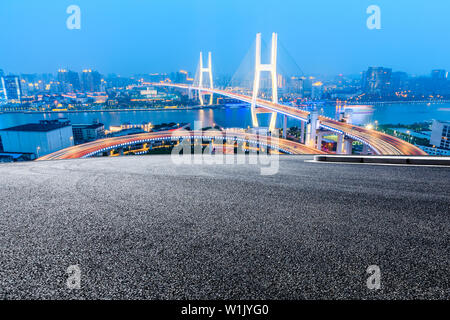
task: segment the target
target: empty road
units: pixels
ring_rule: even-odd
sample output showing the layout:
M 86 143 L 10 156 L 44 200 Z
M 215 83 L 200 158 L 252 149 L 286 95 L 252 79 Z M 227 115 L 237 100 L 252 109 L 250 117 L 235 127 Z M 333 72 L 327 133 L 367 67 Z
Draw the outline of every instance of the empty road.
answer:
M 0 298 L 7 299 L 322 299 L 450 299 L 450 168 L 443 168 L 315 163 L 306 162 L 308 156 L 281 156 L 278 175 L 261 176 L 257 165 L 174 165 L 169 156 L 144 156 L 32 162 L 0 165 Z M 66 287 L 67 267 L 76 264 L 81 268 L 81 290 L 71 290 Z M 369 290 L 366 285 L 368 265 L 378 265 L 381 270 L 381 290 Z

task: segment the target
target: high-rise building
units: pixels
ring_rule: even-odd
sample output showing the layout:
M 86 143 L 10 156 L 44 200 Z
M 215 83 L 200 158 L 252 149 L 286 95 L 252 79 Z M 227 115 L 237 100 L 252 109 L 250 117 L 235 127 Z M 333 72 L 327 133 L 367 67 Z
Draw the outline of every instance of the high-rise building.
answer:
M 21 86 L 20 81 L 18 76 L 5 76 L 1 78 L 3 89 L 4 87 L 4 96 L 6 100 L 13 102 L 20 102 L 22 94 Z
M 305 97 L 311 97 L 312 93 L 312 86 L 314 78 L 312 77 L 302 77 L 303 95 Z
M 72 86 L 73 90 L 78 91 L 82 90 L 81 89 L 81 85 L 79 76 L 78 72 L 71 71 L 69 70 L 67 75 L 67 79 L 68 81 Z
M 62 92 L 70 92 L 72 91 L 69 85 L 68 78 L 68 73 L 66 69 L 59 69 L 58 71 L 57 78 L 59 85 L 59 91 Z
M 443 93 L 447 93 L 446 91 L 448 84 L 448 72 L 445 71 L 447 70 L 440 69 L 438 70 L 432 70 L 431 75 L 431 93 L 441 94 Z
M 94 70 L 92 74 L 93 78 L 94 88 L 94 92 L 101 92 L 102 90 L 102 76 L 99 72 L 95 71 Z
M 400 91 L 407 90 L 408 84 L 408 74 L 405 72 L 393 72 L 391 76 L 391 87 L 393 91 Z
M 446 80 L 448 76 L 448 72 L 445 72 L 447 71 L 442 69 L 438 69 L 436 70 L 432 70 L 431 75 L 431 76 L 433 80 Z
M 64 69 L 60 69 L 59 71 L 58 69 L 58 80 L 60 88 L 60 91 L 65 92 L 70 92 L 77 91 L 81 90 L 81 86 L 79 76 L 77 72 L 72 71 Z
M 22 92 L 22 96 L 27 96 L 33 94 L 35 90 L 34 85 L 35 82 L 38 77 L 36 74 L 21 74 L 20 77 L 21 88 Z
M 443 149 L 450 150 L 450 123 L 449 121 L 445 122 L 434 120 L 432 126 L 432 134 L 430 140 L 430 144 L 438 148 Z
M 4 96 L 3 87 L 2 79 L 4 75 L 4 72 L 1 68 L 0 71 L 0 99 L 3 99 L 5 95 Z
M 93 81 L 92 70 L 91 70 L 86 69 L 82 71 L 81 78 L 83 91 L 88 92 L 92 92 L 94 91 L 93 86 L 94 86 Z
M 372 94 L 377 94 L 382 95 L 387 93 L 391 88 L 391 83 L 392 69 L 380 67 L 369 67 L 367 71 L 363 72 L 362 81 L 362 90 L 367 93 Z
M 186 83 L 187 81 L 188 76 L 188 72 L 184 70 L 181 70 L 175 74 L 175 79 L 173 80 L 177 83 Z
M 160 74 L 156 73 L 154 74 L 144 75 L 145 82 L 146 81 L 151 82 L 155 82 L 153 83 L 164 81 L 168 79 L 168 75 L 163 73 L 164 74 Z
M 81 86 L 80 77 L 77 72 L 69 70 L 64 69 L 60 69 L 59 71 L 58 69 L 58 81 L 60 85 L 61 89 L 61 91 L 66 92 L 80 91 L 81 90 Z
M 99 92 L 101 88 L 102 80 L 101 82 L 102 78 L 101 75 L 96 71 L 94 71 L 90 69 L 84 69 L 81 76 L 82 87 L 84 92 Z
M 303 88 L 303 82 L 301 77 L 297 76 L 292 76 L 289 80 L 289 89 L 290 91 L 295 93 L 302 94 Z
M 319 81 L 316 82 L 312 84 L 312 89 L 311 98 L 314 99 L 321 99 L 323 95 L 324 88 L 323 87 L 323 83 Z

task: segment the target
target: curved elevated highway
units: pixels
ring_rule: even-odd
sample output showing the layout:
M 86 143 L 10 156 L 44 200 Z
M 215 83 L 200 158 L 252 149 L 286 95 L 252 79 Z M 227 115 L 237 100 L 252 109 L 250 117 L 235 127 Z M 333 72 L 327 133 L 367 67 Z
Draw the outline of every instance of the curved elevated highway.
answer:
M 194 131 L 179 130 L 175 131 L 167 131 L 139 134 L 127 136 L 101 139 L 88 143 L 67 148 L 42 157 L 36 160 L 57 160 L 66 159 L 85 158 L 92 157 L 104 152 L 123 147 L 144 143 L 148 143 L 160 141 L 171 141 L 185 139 L 196 139 L 215 140 L 232 139 L 236 141 L 251 143 L 257 143 L 271 148 L 275 150 L 290 154 L 325 154 L 325 152 L 312 148 L 296 142 L 279 138 L 263 137 L 253 134 L 234 131 L 230 132 L 216 131 Z
M 427 155 L 423 150 L 407 142 L 392 136 L 376 131 L 340 122 L 324 116 L 319 116 L 320 124 L 321 128 L 343 134 L 368 146 L 378 155 Z M 261 99 L 257 99 L 256 105 L 263 108 L 304 121 L 308 121 L 309 112 L 292 107 L 274 103 Z M 204 92 L 208 92 L 224 96 L 245 102 L 251 103 L 252 97 L 218 89 L 213 89 L 194 87 L 182 84 L 158 83 L 151 84 L 157 86 L 174 87 L 184 89 L 198 90 Z

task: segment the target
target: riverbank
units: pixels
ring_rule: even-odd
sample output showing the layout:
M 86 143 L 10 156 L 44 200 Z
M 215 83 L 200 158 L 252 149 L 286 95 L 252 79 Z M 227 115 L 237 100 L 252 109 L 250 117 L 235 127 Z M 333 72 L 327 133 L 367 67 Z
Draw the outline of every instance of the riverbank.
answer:
M 399 104 L 446 104 L 450 104 L 450 100 L 421 100 L 419 101 L 368 101 L 346 102 L 347 105 L 380 105 Z
M 214 109 L 229 108 L 230 106 L 224 105 L 210 105 L 206 106 L 193 106 L 170 108 L 143 108 L 121 109 L 99 109 L 91 110 L 93 109 L 79 110 L 60 110 L 54 111 L 56 110 L 46 111 L 29 111 L 24 110 L 10 111 L 0 111 L 0 114 L 18 113 L 25 114 L 49 114 L 72 113 L 93 113 L 116 112 L 128 112 L 163 111 L 173 111 L 191 110 Z M 241 105 L 237 105 L 235 106 L 231 106 L 232 108 L 242 108 L 246 106 Z
M 175 122 L 176 123 L 202 121 L 205 126 L 212 126 L 216 124 L 226 128 L 231 127 L 247 128 L 252 125 L 251 109 L 241 104 L 231 104 L 232 105 L 194 106 L 189 106 L 177 108 L 156 108 L 93 110 L 55 111 L 51 112 L 35 111 L 31 112 L 21 111 L 0 113 L 0 129 L 28 123 L 36 123 L 41 120 L 49 120 L 61 118 L 67 118 L 74 124 L 86 124 L 94 122 L 100 122 L 105 124 L 105 129 L 127 123 L 131 124 Z M 352 111 L 352 121 L 354 125 L 364 126 L 369 124 L 374 126 L 388 124 L 412 125 L 417 123 L 435 120 L 450 121 L 450 104 L 403 104 L 379 105 L 361 109 L 357 107 L 347 106 Z M 318 111 L 323 115 L 334 119 L 338 117 L 336 105 L 325 105 Z M 262 126 L 268 125 L 270 119 L 266 113 L 258 116 Z M 298 120 L 288 117 L 288 127 L 299 126 Z M 283 127 L 282 118 L 280 115 L 277 119 L 277 127 Z

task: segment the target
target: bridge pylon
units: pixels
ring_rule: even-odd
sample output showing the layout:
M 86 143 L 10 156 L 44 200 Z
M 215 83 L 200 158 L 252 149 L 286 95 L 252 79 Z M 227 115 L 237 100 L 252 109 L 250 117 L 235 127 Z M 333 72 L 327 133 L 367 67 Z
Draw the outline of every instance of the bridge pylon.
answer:
M 203 59 L 203 54 L 204 53 L 200 52 L 199 69 L 199 86 L 200 88 L 204 88 L 203 79 L 204 81 L 204 74 L 208 72 L 209 78 L 209 89 L 213 89 L 213 85 L 212 66 L 212 56 L 211 52 L 208 52 L 208 66 L 204 68 Z M 204 103 L 203 94 L 200 89 L 199 92 L 199 97 L 200 103 L 203 107 Z M 210 96 L 209 105 L 213 105 L 213 92 L 209 93 Z
M 317 146 L 317 132 L 319 128 L 318 112 L 316 108 L 309 114 L 308 118 L 306 130 L 306 139 L 305 144 L 310 147 L 315 148 L 317 147 L 319 150 L 321 146 Z
M 256 34 L 256 45 L 255 66 L 255 70 L 252 99 L 251 108 L 252 119 L 253 127 L 257 128 L 259 125 L 256 110 L 256 101 L 258 96 L 260 85 L 261 76 L 261 72 L 267 71 L 271 73 L 272 91 L 272 103 L 278 103 L 277 68 L 277 33 L 272 33 L 271 58 L 270 64 L 261 64 L 261 33 Z M 276 112 L 272 112 L 269 127 L 269 131 L 273 131 L 275 129 L 277 114 Z

